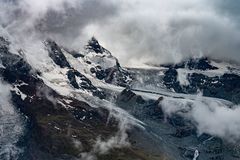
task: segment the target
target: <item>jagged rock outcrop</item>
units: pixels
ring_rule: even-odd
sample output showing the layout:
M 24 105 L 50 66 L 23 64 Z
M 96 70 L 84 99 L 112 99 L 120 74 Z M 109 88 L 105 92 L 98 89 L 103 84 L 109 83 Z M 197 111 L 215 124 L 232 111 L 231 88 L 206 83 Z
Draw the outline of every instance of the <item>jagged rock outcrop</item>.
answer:
M 91 66 L 90 71 L 93 75 L 95 75 L 98 79 L 103 80 L 106 82 L 125 87 L 129 85 L 130 84 L 132 80 L 132 76 L 131 75 L 127 70 L 122 68 L 119 63 L 116 57 L 112 56 L 112 54 L 107 50 L 101 46 L 94 36 L 88 43 L 85 48 L 86 50 L 86 54 L 84 58 L 86 63 L 90 65 Z
M 0 60 L 2 64 L 2 66 L 4 67 L 0 68 L 0 72 L 1 78 L 2 76 L 4 80 L 10 83 L 18 83 L 22 82 L 26 83 L 27 82 L 31 82 L 32 85 L 34 85 L 39 81 L 41 81 L 36 78 L 36 74 L 32 73 L 34 72 L 31 67 L 25 60 L 24 58 L 16 54 L 9 52 L 9 47 L 10 43 L 2 37 L 0 37 Z
M 190 84 L 182 86 L 178 80 L 178 74 L 179 74 L 177 70 L 179 68 L 185 68 L 184 65 L 178 64 L 174 65 L 176 66 L 164 66 L 167 67 L 171 67 L 163 74 L 165 74 L 163 80 L 166 87 L 173 90 L 178 93 L 195 94 L 200 90 L 201 91 L 202 91 L 204 96 L 215 97 L 225 99 L 231 101 L 235 103 L 239 103 L 240 101 L 240 93 L 239 95 L 240 88 L 239 83 L 240 85 L 240 76 L 236 74 L 230 73 L 223 73 L 222 75 L 218 76 L 207 76 L 200 72 L 196 72 L 188 73 L 186 77 L 186 78 L 189 83 Z M 192 60 L 188 61 L 187 69 L 208 70 L 213 70 L 218 69 L 217 67 L 210 65 L 208 60 L 205 58 L 203 58 L 199 60 Z
M 128 89 L 124 89 L 118 97 L 118 101 L 125 102 L 130 102 L 130 101 L 134 102 L 138 104 L 144 104 L 145 102 L 145 100 L 140 96 L 135 94 L 135 93 Z
M 191 58 L 180 63 L 176 64 L 167 64 L 161 65 L 162 67 L 178 69 L 181 68 L 186 68 L 192 70 L 213 70 L 218 69 L 217 67 L 213 66 L 210 62 L 210 61 L 207 57 L 204 57 L 200 58 Z
M 62 68 L 66 67 L 70 68 L 70 65 L 66 58 L 62 52 L 60 47 L 56 44 L 57 43 L 53 41 L 49 39 L 49 40 L 46 41 L 45 44 L 48 51 L 49 55 L 55 63 L 61 67 Z
M 85 47 L 85 48 L 87 51 L 88 52 L 94 52 L 98 54 L 98 53 L 103 54 L 104 52 L 108 54 L 112 54 L 111 53 L 99 44 L 98 40 L 94 37 L 92 37 L 91 40 L 90 39 L 88 43 Z
M 117 99 L 117 103 L 120 105 L 125 106 L 124 109 L 131 111 L 132 111 L 132 108 L 127 107 L 124 105 L 128 105 L 134 107 L 136 110 L 134 110 L 132 114 L 137 117 L 140 118 L 148 118 L 157 120 L 162 121 L 164 116 L 161 106 L 161 104 L 160 104 L 163 99 L 164 98 L 160 96 L 158 100 L 149 100 L 147 101 L 142 98 L 142 96 L 138 95 L 129 89 L 125 89 L 118 95 Z M 135 106 L 138 106 L 137 110 L 135 107 Z
M 66 58 L 62 51 L 63 48 L 62 48 L 56 44 L 57 43 L 51 40 L 47 40 L 45 43 L 48 52 L 50 57 L 53 61 L 54 63 L 58 65 L 62 68 L 68 68 L 66 75 L 68 78 L 70 84 L 76 89 L 86 90 L 90 92 L 95 96 L 100 97 L 98 98 L 104 99 L 105 97 L 105 93 L 93 85 L 91 81 L 85 76 L 78 71 L 72 67 Z M 75 56 L 76 59 L 81 54 L 79 54 L 73 51 L 68 53 L 72 54 L 71 55 Z
M 177 78 L 178 74 L 179 73 L 175 70 L 177 69 L 171 68 L 169 68 L 164 74 L 164 76 L 163 81 L 167 88 L 172 89 L 174 89 L 175 92 L 183 93 L 183 90 Z
M 73 69 L 71 69 L 67 72 L 67 76 L 71 85 L 75 88 L 78 89 L 85 89 L 92 92 L 94 97 L 95 96 L 96 96 L 100 98 L 100 99 L 104 99 L 106 96 L 104 92 L 92 85 L 92 82 L 79 72 Z

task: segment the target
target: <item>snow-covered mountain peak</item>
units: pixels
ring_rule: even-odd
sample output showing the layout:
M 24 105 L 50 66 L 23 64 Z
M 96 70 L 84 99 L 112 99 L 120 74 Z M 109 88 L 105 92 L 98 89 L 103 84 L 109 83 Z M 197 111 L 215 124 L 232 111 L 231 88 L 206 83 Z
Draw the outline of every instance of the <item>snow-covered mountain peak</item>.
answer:
M 67 60 L 63 53 L 62 52 L 61 48 L 52 40 L 49 39 L 44 42 L 44 43 L 46 47 L 46 48 L 48 51 L 49 55 L 55 63 L 61 67 L 61 68 L 68 67 L 69 69 L 70 65 Z
M 107 54 L 111 55 L 111 53 L 103 47 L 102 47 L 98 41 L 95 37 L 92 37 L 88 42 L 88 44 L 84 47 L 87 52 L 93 52 L 99 54 L 103 54 L 107 55 Z
M 85 51 L 85 58 L 84 56 L 85 62 L 89 63 L 87 64 L 92 64 L 98 66 L 99 66 L 103 69 L 107 69 L 109 68 L 116 67 L 117 65 L 117 58 L 113 56 L 112 55 L 111 53 L 99 44 L 98 40 L 94 37 L 92 37 L 88 42 L 88 44 L 84 47 Z
M 89 41 L 87 45 L 85 47 L 85 55 L 83 59 L 86 64 L 86 65 L 90 70 L 91 74 L 95 76 L 98 80 L 103 80 L 108 83 L 111 83 L 122 86 L 127 86 L 131 83 L 132 79 L 130 75 L 127 70 L 122 68 L 117 58 L 113 56 L 113 54 L 109 51 L 100 45 L 96 38 L 92 37 Z

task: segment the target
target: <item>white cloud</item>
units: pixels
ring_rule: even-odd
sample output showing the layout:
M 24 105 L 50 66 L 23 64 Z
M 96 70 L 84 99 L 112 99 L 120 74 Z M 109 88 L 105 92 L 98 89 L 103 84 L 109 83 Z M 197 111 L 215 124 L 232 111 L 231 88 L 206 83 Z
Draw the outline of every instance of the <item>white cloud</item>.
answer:
M 233 106 L 222 101 L 217 99 L 211 98 L 205 98 L 201 95 L 197 95 L 195 100 L 188 100 L 168 99 L 164 99 L 162 103 L 161 103 L 166 117 L 170 117 L 174 114 L 177 114 L 187 119 L 192 121 L 192 122 L 197 128 L 199 135 L 205 133 L 222 138 L 226 140 L 234 143 L 240 141 L 240 116 L 239 118 L 240 110 L 240 106 Z
M 153 1 L 124 1 L 121 13 L 118 17 L 113 17 L 107 25 L 103 26 L 96 24 L 95 27 L 96 37 L 99 37 L 101 42 L 104 42 L 105 45 L 119 57 L 122 62 L 128 62 L 129 60 L 144 62 L 148 61 L 156 63 L 175 62 L 189 56 L 203 55 L 210 56 L 214 58 L 229 60 L 235 60 L 240 58 L 238 53 L 240 49 L 239 45 L 240 41 L 240 33 L 235 20 L 225 15 L 223 15 L 217 12 L 214 5 L 204 0 L 187 0 L 181 1 L 171 0 L 167 1 L 161 0 Z
M 218 103 L 213 101 L 209 103 L 210 102 L 204 102 L 198 100 L 194 102 L 194 108 L 191 112 L 191 115 L 196 124 L 197 128 L 198 128 L 199 134 L 206 133 L 220 137 L 225 139 L 229 141 L 235 142 L 240 140 L 240 120 L 239 116 L 240 112 L 240 106 L 234 106 L 232 109 L 227 106 Z
M 59 42 L 64 45 L 76 48 L 81 48 L 86 41 L 93 35 L 97 37 L 103 45 L 115 54 L 124 65 L 148 62 L 157 63 L 176 62 L 189 56 L 195 56 L 204 55 L 219 59 L 239 61 L 240 40 L 239 19 L 236 13 L 238 2 L 230 3 L 215 0 L 210 2 L 205 0 L 184 0 L 180 1 L 176 0 L 145 0 L 141 1 L 113 0 L 109 1 L 85 0 L 44 0 L 40 1 L 30 0 L 15 0 L 1 2 L 0 9 L 0 19 L 3 27 L 20 42 L 28 37 L 34 37 L 42 40 L 48 37 L 54 38 Z M 231 11 L 232 6 L 235 6 L 235 10 Z

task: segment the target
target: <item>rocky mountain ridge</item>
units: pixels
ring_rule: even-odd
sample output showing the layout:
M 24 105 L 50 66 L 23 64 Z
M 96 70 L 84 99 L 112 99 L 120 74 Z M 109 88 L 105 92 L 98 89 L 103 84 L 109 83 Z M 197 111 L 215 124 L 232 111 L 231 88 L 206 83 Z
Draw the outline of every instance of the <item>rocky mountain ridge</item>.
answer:
M 179 64 L 169 65 L 145 69 L 123 68 L 115 57 L 94 38 L 90 39 L 83 53 L 75 51 L 69 51 L 52 40 L 48 39 L 44 43 L 46 55 L 50 64 L 45 65 L 46 69 L 39 70 L 34 66 L 29 64 L 27 52 L 13 53 L 9 50 L 11 43 L 1 36 L 0 41 L 0 78 L 11 86 L 10 101 L 25 117 L 26 133 L 13 144 L 22 149 L 17 158 L 22 160 L 37 159 L 53 159 L 108 160 L 160 160 L 164 159 L 193 160 L 220 160 L 224 159 L 233 160 L 240 158 L 240 150 L 238 145 L 228 142 L 224 137 L 206 132 L 199 135 L 198 122 L 194 117 L 190 118 L 189 114 L 198 108 L 198 103 L 203 103 L 201 107 L 213 108 L 212 104 L 217 104 L 229 108 L 239 103 L 239 76 L 237 67 L 217 63 L 206 58 L 190 59 Z M 13 159 L 12 151 L 4 151 L 0 149 L 0 159 Z M 201 90 L 203 95 L 199 101 L 196 94 Z

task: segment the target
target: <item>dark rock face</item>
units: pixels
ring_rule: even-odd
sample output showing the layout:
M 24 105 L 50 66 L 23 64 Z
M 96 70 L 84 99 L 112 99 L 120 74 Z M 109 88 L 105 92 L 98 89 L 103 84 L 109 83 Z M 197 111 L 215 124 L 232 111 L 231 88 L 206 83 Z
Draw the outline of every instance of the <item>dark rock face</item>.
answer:
M 23 58 L 19 57 L 19 56 L 8 53 L 5 53 L 7 54 L 2 57 L 1 58 L 3 66 L 5 66 L 5 71 L 4 69 L 3 73 L 2 73 L 5 79 L 6 80 L 10 82 L 14 82 L 19 79 L 19 80 L 26 81 L 31 78 L 33 78 L 28 75 L 29 74 L 31 70 L 30 66 L 26 63 L 25 64 Z
M 189 74 L 188 73 L 187 78 L 189 82 L 189 85 L 185 86 L 181 86 L 177 79 L 178 73 L 176 69 L 179 68 L 184 67 L 179 64 L 175 65 L 177 66 L 170 66 L 170 67 L 165 73 L 163 80 L 166 87 L 173 90 L 178 93 L 194 94 L 198 92 L 198 89 L 202 91 L 204 96 L 214 97 L 219 98 L 225 99 L 231 101 L 235 103 L 239 103 L 240 101 L 240 93 L 239 95 L 240 87 L 240 76 L 234 74 L 226 73 L 221 76 L 209 77 L 205 75 L 200 73 L 195 73 Z M 213 66 L 209 65 L 207 65 L 208 60 L 204 58 L 199 60 L 198 63 L 192 63 L 188 65 L 189 69 L 193 69 L 210 70 L 217 69 Z M 194 60 L 190 60 L 189 63 L 193 61 Z M 197 66 L 198 67 L 193 67 L 193 66 Z
M 225 74 L 219 77 L 220 76 L 213 77 L 209 77 L 205 75 L 197 73 L 189 74 L 187 78 L 190 84 L 187 86 L 181 86 L 179 82 L 177 80 L 177 71 L 174 69 L 170 68 L 169 70 L 165 72 L 164 83 L 169 89 L 174 89 L 175 92 L 182 93 L 193 94 L 197 93 L 198 89 L 202 91 L 204 96 L 208 96 L 213 97 L 225 99 L 231 101 L 235 103 L 239 103 L 240 101 L 240 95 L 239 93 L 240 89 L 240 76 L 233 74 Z
M 6 39 L 2 37 L 0 37 L 0 43 L 1 49 L 3 47 L 8 48 L 8 47 L 10 44 L 10 42 Z
M 199 74 L 193 74 L 189 76 L 190 82 L 190 86 L 192 87 L 191 90 L 195 90 L 198 88 L 202 90 L 204 95 L 214 97 L 225 99 L 231 101 L 235 103 L 239 103 L 240 101 L 240 93 L 239 95 L 240 88 L 240 84 L 239 86 L 240 80 L 240 76 L 232 74 L 224 74 L 223 76 L 217 77 L 209 77 Z
M 79 72 L 73 69 L 70 69 L 67 73 L 68 78 L 70 83 L 74 88 L 79 89 L 84 89 L 92 92 L 94 96 L 96 96 L 100 98 L 100 99 L 104 99 L 106 95 L 105 94 L 104 92 L 95 87 L 92 83 L 92 82 Z M 76 77 L 82 82 L 79 83 L 77 82 Z
M 178 74 L 176 70 L 177 69 L 171 68 L 169 68 L 165 73 L 165 75 L 163 79 L 164 83 L 169 89 L 173 88 L 174 90 L 175 91 L 181 93 L 183 92 L 183 90 L 181 86 L 180 85 L 180 84 L 177 79 Z
M 69 80 L 71 85 L 75 88 L 78 89 L 80 89 L 80 86 L 85 89 L 90 89 L 88 90 L 95 89 L 95 88 L 92 84 L 90 80 L 86 78 L 86 77 L 79 72 L 75 70 L 72 69 L 68 71 L 67 74 Z M 79 77 L 82 82 L 79 84 L 77 83 L 76 78 L 77 77 Z
M 100 65 L 97 65 L 90 68 L 90 72 L 94 75 L 100 80 L 104 80 L 105 82 L 117 85 L 124 87 L 128 86 L 131 82 L 132 77 L 130 73 L 125 69 L 122 68 L 119 63 L 117 59 L 111 55 L 111 53 L 100 45 L 98 41 L 93 37 L 88 43 L 85 47 L 85 48 L 88 53 L 91 52 L 96 53 L 96 55 L 105 53 L 104 54 L 101 58 L 104 60 L 105 58 L 110 59 L 116 61 L 116 65 L 112 67 L 106 68 Z M 93 63 L 87 60 L 85 61 L 87 64 L 91 64 Z
M 164 120 L 164 116 L 162 108 L 160 103 L 163 99 L 163 97 L 159 97 L 159 99 L 157 100 L 149 100 L 147 101 L 142 98 L 142 96 L 139 96 L 129 89 L 125 89 L 118 95 L 117 99 L 117 103 L 124 106 L 128 105 L 133 107 L 125 107 L 123 108 L 129 111 L 129 112 L 137 118 L 142 119 L 140 118 L 146 119 L 150 119 L 158 122 L 162 122 Z M 132 108 L 135 108 L 133 111 Z M 137 106 L 136 108 L 134 107 Z
M 203 70 L 214 70 L 219 68 L 216 67 L 211 65 L 208 59 L 206 58 L 202 58 L 198 59 L 190 59 L 190 60 L 187 64 L 188 68 L 192 70 L 194 69 Z
M 25 62 L 24 58 L 19 56 L 20 55 L 13 54 L 9 52 L 9 45 L 10 43 L 6 40 L 4 38 L 0 37 L 0 59 L 2 63 L 2 64 L 5 68 L 4 69 L 0 69 L 0 74 L 3 76 L 4 80 L 9 81 L 7 82 L 13 83 L 17 81 L 18 80 L 20 80 L 24 82 L 30 81 L 34 81 L 36 79 L 31 72 L 32 68 L 31 67 L 28 63 Z
M 188 60 L 182 62 L 178 64 L 174 64 L 160 65 L 164 67 L 177 69 L 180 68 L 187 68 L 191 70 L 213 70 L 218 69 L 218 68 L 210 64 L 210 60 L 209 62 L 208 58 L 204 57 L 202 58 L 191 58 Z
M 115 66 L 110 68 L 105 69 L 105 70 L 100 66 L 93 67 L 90 69 L 91 73 L 95 75 L 99 80 L 103 80 L 107 83 L 109 83 L 124 87 L 126 87 L 130 85 L 132 77 L 130 73 L 126 70 L 124 69 L 117 63 L 118 65 Z
M 101 53 L 106 52 L 110 53 L 110 52 L 106 50 L 106 49 L 101 46 L 95 37 L 92 37 L 91 40 L 89 40 L 87 45 L 85 47 L 86 50 L 93 52 L 103 54 Z
M 66 67 L 70 68 L 70 65 L 66 59 L 66 58 L 62 52 L 60 47 L 53 41 L 51 40 L 47 40 L 45 43 L 46 46 L 48 50 L 49 54 L 49 55 L 55 63 L 61 67 L 62 68 Z
M 98 80 L 103 80 L 107 75 L 106 76 L 105 70 L 103 70 L 101 66 L 98 66 L 90 68 L 90 71 L 91 73 L 96 75 L 96 78 L 100 79 Z
M 124 87 L 128 87 L 131 83 L 132 79 L 132 75 L 126 70 L 122 68 L 118 62 L 117 63 L 116 68 L 110 68 L 106 70 L 105 71 L 106 75 L 107 75 L 105 79 L 105 82 L 110 83 Z
M 145 101 L 142 97 L 135 94 L 135 93 L 128 89 L 124 89 L 118 97 L 118 101 L 125 102 L 133 101 L 137 103 L 138 104 L 144 104 L 145 102 Z

